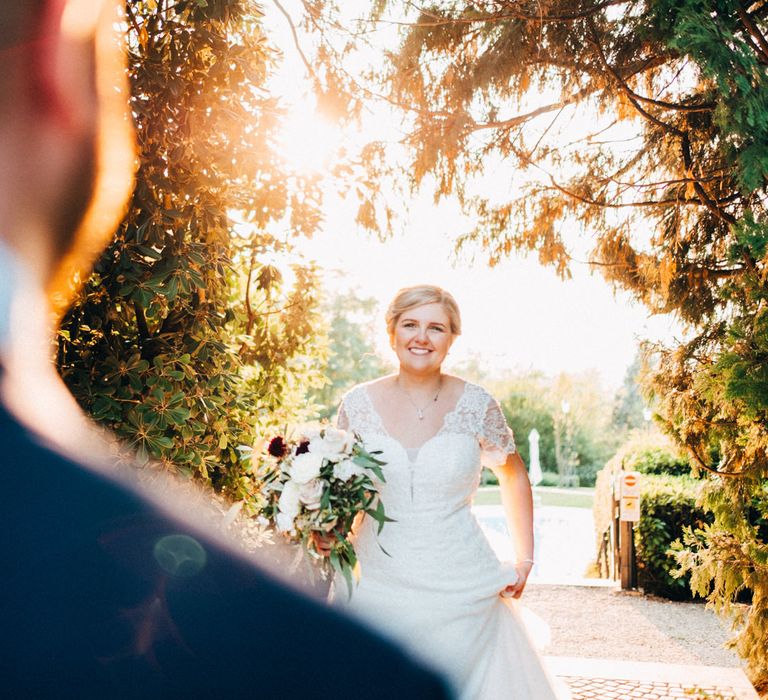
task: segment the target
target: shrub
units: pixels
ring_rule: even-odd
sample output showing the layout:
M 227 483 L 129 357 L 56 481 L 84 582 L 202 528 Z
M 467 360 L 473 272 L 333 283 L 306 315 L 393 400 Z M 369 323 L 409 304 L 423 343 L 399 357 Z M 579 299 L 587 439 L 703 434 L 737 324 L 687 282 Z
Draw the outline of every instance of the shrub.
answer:
M 687 457 L 683 456 L 672 442 L 665 436 L 659 433 L 637 432 L 633 434 L 618 450 L 607 464 L 614 471 L 622 468 L 628 471 L 635 470 L 645 474 L 688 476 L 692 472 Z
M 638 584 L 645 592 L 676 600 L 692 599 L 689 574 L 676 577 L 671 574 L 679 567 L 676 558 L 670 551 L 672 544 L 681 539 L 685 527 L 699 528 L 712 521 L 712 515 L 697 504 L 701 483 L 689 477 L 646 474 L 641 481 L 641 518 L 635 527 L 635 543 L 637 555 Z
M 559 476 L 557 472 L 550 472 L 546 471 L 542 473 L 542 479 L 537 486 L 548 487 L 555 487 L 559 485 Z
M 595 487 L 597 473 L 600 469 L 600 465 L 591 462 L 586 464 L 580 464 L 576 466 L 576 474 L 579 480 L 579 486 L 586 487 Z
M 498 486 L 499 482 L 497 477 L 494 472 L 487 468 L 484 468 L 481 473 L 481 482 L 480 482 L 482 486 Z
M 658 445 L 649 444 L 640 446 L 626 456 L 624 466 L 625 470 L 636 470 L 645 474 L 686 476 L 690 475 L 690 466 L 687 459 L 675 452 L 672 448 L 662 444 Z
M 613 512 L 613 478 L 620 469 L 640 471 L 643 475 L 641 482 L 641 520 L 635 525 L 635 537 L 639 586 L 649 593 L 677 600 L 692 598 L 689 575 L 673 576 L 680 566 L 676 557 L 669 552 L 672 545 L 682 539 L 684 528 L 691 526 L 696 528 L 711 520 L 711 515 L 697 503 L 702 482 L 688 476 L 689 468 L 687 463 L 664 436 L 656 434 L 637 433 L 624 444 L 598 474 L 593 511 L 598 545 L 602 542 L 604 532 L 612 526 Z

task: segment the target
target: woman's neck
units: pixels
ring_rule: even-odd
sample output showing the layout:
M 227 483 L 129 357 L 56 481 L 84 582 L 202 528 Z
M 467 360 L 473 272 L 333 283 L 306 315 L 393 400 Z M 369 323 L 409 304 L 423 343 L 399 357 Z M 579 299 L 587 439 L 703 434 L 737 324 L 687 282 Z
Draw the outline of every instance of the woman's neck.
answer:
M 440 369 L 427 373 L 413 373 L 406 370 L 401 367 L 396 377 L 396 383 L 403 389 L 410 392 L 433 392 L 439 389 L 443 381 L 443 377 Z

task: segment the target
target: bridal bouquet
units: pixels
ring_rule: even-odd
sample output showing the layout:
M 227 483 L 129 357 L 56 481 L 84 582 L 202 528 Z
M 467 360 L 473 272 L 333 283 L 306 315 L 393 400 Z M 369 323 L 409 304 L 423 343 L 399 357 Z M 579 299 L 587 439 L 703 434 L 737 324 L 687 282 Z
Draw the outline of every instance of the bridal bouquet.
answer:
M 329 565 L 343 576 L 351 594 L 353 578 L 357 578 L 357 558 L 352 544 L 347 537 L 357 514 L 364 511 L 378 522 L 379 531 L 390 518 L 386 516 L 373 477 L 385 482 L 382 468 L 386 464 L 375 456 L 380 453 L 367 451 L 358 435 L 329 427 L 307 432 L 296 440 L 288 440 L 281 436 L 274 437 L 266 446 L 259 470 L 263 498 L 262 513 L 276 528 L 292 541 L 300 544 L 313 560 L 320 562 L 324 575 Z M 330 555 L 326 558 L 318 550 L 317 534 L 331 540 Z

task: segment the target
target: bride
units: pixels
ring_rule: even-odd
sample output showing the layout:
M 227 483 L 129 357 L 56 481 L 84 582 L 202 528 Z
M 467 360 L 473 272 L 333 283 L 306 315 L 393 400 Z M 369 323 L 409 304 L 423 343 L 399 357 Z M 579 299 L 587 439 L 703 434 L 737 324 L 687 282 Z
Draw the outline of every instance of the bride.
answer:
M 441 366 L 462 325 L 455 298 L 438 287 L 424 285 L 400 289 L 385 315 L 391 343 L 399 361 L 399 372 L 351 389 L 339 408 L 338 426 L 359 433 L 370 450 L 381 450 L 387 483 L 380 485 L 382 501 L 392 521 L 377 535 L 375 521 L 365 516 L 352 534 L 361 567 L 361 580 L 349 599 L 343 586 L 333 595 L 336 604 L 348 606 L 351 611 L 442 671 L 452 680 L 462 700 L 491 700 L 495 699 L 544 700 L 555 697 L 553 687 L 522 625 L 516 607 L 533 564 L 533 527 L 531 490 L 527 474 L 498 403 L 483 388 L 441 372 Z M 481 464 L 492 468 L 498 476 L 504 508 L 518 557 L 516 562 L 500 564 L 471 511 L 472 500 L 479 483 Z

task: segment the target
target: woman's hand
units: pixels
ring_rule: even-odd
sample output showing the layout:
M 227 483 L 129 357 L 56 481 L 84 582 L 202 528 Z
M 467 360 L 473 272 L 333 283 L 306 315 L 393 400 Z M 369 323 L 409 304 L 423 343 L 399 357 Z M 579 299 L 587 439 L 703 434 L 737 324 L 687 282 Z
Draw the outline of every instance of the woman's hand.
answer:
M 324 557 L 329 557 L 334 544 L 338 540 L 344 538 L 343 531 L 341 524 L 336 523 L 331 532 L 326 533 L 314 530 L 310 533 L 314 547 L 319 554 Z M 362 511 L 357 513 L 353 520 L 351 531 L 346 536 L 347 539 L 354 541 L 355 534 L 361 523 L 365 513 Z
M 326 557 L 330 556 L 332 547 L 335 541 L 335 537 L 331 534 L 327 534 L 316 531 L 311 531 L 311 536 L 315 549 L 321 556 Z
M 523 592 L 529 575 L 533 567 L 533 563 L 530 559 L 515 563 L 515 569 L 518 575 L 518 580 L 514 583 L 506 586 L 499 594 L 503 597 L 510 597 L 515 599 L 519 599 Z

